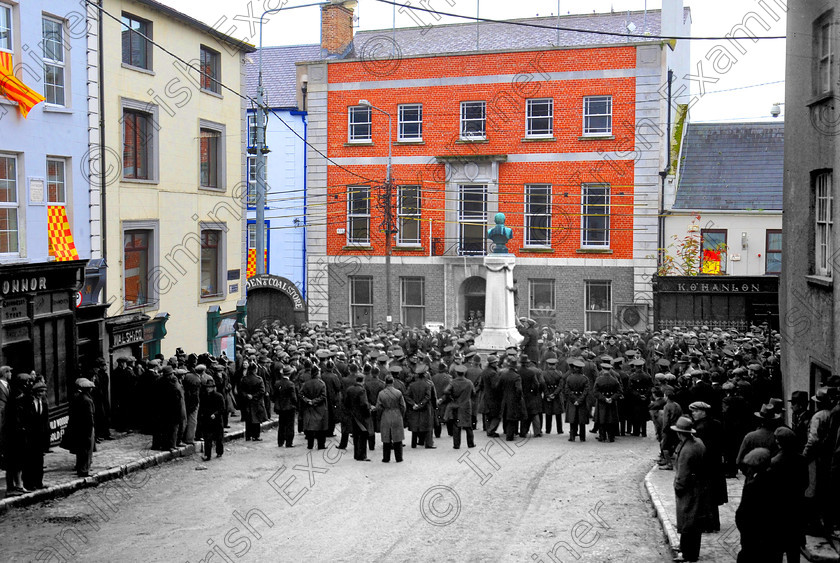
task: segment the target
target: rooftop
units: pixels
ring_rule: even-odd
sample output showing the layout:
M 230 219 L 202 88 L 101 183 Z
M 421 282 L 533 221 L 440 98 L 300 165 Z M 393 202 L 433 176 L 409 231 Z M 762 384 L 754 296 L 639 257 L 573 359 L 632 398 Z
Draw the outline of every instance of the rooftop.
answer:
M 320 58 L 321 52 L 320 44 L 307 45 L 272 47 L 263 47 L 262 54 L 263 84 L 266 90 L 266 96 L 269 107 L 276 108 L 297 108 L 296 93 L 296 62 L 316 60 Z M 245 94 L 255 98 L 258 82 L 260 50 L 248 56 L 249 61 L 245 65 L 246 81 Z

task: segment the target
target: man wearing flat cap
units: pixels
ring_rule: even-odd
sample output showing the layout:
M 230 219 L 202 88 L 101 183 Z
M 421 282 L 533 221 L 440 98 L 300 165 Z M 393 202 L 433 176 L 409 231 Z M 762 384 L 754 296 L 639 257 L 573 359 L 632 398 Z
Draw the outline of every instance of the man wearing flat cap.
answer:
M 679 436 L 680 443 L 676 450 L 674 486 L 676 501 L 677 530 L 680 534 L 680 552 L 682 561 L 693 562 L 698 560 L 701 542 L 701 531 L 706 484 L 705 463 L 706 447 L 700 439 L 695 438 L 696 433 L 693 422 L 689 417 L 682 416 L 669 428 Z

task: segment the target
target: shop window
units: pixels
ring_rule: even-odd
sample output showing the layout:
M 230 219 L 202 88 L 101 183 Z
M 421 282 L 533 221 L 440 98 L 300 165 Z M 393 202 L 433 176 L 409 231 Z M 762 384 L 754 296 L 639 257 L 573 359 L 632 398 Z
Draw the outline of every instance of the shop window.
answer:
M 612 306 L 611 281 L 585 281 L 585 330 L 594 331 L 603 331 L 610 332 L 612 323 Z

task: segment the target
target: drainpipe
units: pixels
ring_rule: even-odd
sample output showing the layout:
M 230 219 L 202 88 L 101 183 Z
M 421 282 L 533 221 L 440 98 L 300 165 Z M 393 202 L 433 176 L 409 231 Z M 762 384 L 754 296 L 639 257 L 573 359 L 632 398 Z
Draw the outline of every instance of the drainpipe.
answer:
M 306 151 L 304 151 L 303 186 L 304 191 L 303 234 L 303 255 L 302 296 L 306 301 L 307 291 L 307 162 Z M 302 118 L 304 129 L 304 145 L 308 147 L 307 139 L 308 125 L 307 120 L 307 116 L 305 109 Z M 306 103 L 304 93 L 304 108 Z
M 658 222 L 659 226 L 658 245 L 659 249 L 658 254 L 658 265 L 662 266 L 665 241 L 664 228 L 664 197 L 666 177 L 669 175 L 671 167 L 671 116 L 672 94 L 672 85 L 673 71 L 669 69 L 667 73 L 667 107 L 666 144 L 667 148 L 666 157 L 666 162 L 664 170 L 660 172 L 661 181 L 659 203 Z
M 103 259 L 107 257 L 107 201 L 106 197 L 107 179 L 105 158 L 105 113 L 104 90 L 104 40 L 103 36 L 104 26 L 103 18 L 104 0 L 98 0 L 98 51 L 99 109 L 100 177 L 100 210 L 101 214 L 100 221 L 101 252 Z M 102 285 L 101 295 L 106 303 L 108 299 L 107 288 L 107 270 Z

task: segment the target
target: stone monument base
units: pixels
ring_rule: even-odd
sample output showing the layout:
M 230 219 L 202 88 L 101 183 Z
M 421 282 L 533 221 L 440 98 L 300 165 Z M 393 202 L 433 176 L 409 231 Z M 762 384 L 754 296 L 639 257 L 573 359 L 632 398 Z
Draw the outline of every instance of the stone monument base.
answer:
M 479 352 L 495 352 L 502 351 L 511 346 L 517 346 L 522 342 L 523 338 L 516 327 L 516 323 L 513 294 L 513 269 L 515 265 L 515 256 L 511 254 L 492 254 L 484 257 L 484 264 L 487 271 L 487 277 L 485 303 L 485 325 L 480 335 L 476 338 L 475 347 Z

